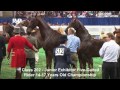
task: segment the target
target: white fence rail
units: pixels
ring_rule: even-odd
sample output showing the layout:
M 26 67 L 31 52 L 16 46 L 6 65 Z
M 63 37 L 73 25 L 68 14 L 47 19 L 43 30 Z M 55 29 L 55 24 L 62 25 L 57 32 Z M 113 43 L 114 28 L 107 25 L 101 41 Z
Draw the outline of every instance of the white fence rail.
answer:
M 120 28 L 120 26 L 85 26 L 88 31 L 91 35 L 100 35 L 103 30 L 105 33 L 112 32 L 116 29 L 113 27 Z M 53 30 L 58 30 L 59 27 L 63 28 L 65 30 L 67 26 L 51 26 L 51 28 L 55 29 Z M 4 31 L 3 30 L 2 28 L 4 27 L 0 26 L 0 31 Z M 26 27 L 23 28 L 26 30 Z

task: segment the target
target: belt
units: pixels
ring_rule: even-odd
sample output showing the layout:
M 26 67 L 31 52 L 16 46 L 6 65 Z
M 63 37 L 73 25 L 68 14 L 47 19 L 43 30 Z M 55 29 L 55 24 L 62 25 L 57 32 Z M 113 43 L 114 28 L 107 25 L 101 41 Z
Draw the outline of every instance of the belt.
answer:
M 23 49 L 18 49 L 14 48 L 14 50 L 25 50 Z
M 78 53 L 76 52 L 70 52 L 73 53 Z
M 103 63 L 118 63 L 116 62 L 109 62 L 103 61 Z

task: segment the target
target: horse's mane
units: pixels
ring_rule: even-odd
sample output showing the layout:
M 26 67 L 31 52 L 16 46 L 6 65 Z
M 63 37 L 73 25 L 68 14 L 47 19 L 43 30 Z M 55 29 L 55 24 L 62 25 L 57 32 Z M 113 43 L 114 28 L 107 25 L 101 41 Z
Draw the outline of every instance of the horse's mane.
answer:
M 35 17 L 31 18 L 31 21 L 37 20 L 35 21 L 39 20 L 44 27 L 48 29 L 52 29 L 46 22 L 43 18 L 36 16 L 38 17 Z

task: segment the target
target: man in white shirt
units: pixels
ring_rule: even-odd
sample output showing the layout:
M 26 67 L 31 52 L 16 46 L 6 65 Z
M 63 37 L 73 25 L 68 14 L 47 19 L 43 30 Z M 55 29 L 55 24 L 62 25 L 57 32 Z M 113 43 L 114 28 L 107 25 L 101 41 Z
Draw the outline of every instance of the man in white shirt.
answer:
M 108 41 L 104 43 L 99 52 L 100 56 L 103 58 L 102 73 L 102 78 L 105 79 L 110 79 L 108 78 L 112 79 L 116 79 L 117 77 L 117 62 L 119 61 L 117 61 L 119 57 L 120 53 L 120 47 L 114 40 L 115 38 L 113 34 L 111 33 L 107 33 L 106 41 Z

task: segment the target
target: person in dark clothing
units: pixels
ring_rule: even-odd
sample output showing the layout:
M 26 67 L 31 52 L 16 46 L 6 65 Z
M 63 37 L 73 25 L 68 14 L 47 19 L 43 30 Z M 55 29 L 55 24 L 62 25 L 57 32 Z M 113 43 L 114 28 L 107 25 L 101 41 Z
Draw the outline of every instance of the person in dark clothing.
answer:
M 70 53 L 70 49 L 66 47 L 67 41 L 68 40 L 66 35 L 64 35 L 60 37 L 60 42 L 61 42 L 60 46 L 59 46 L 55 48 L 54 47 L 53 53 L 54 57 L 53 55 L 54 59 L 54 68 L 55 70 L 54 75 L 54 79 L 72 79 L 70 68 L 70 66 L 71 64 L 74 68 L 75 66 L 75 65 L 73 61 L 71 60 Z M 65 70 L 62 70 L 63 69 Z
M 35 79 L 35 70 L 34 72 L 35 68 L 35 60 L 36 62 L 35 57 L 35 52 L 30 49 L 27 47 L 25 47 L 26 57 L 26 62 L 27 60 L 26 64 L 29 62 L 30 67 L 32 71 L 31 70 L 31 75 L 30 79 Z M 37 42 L 37 38 L 36 38 L 32 36 L 31 37 L 31 32 L 27 32 L 27 34 L 26 39 L 33 45 L 37 48 L 38 48 L 37 44 L 38 46 Z
M 1 73 L 1 68 L 2 62 L 5 56 L 6 56 L 6 52 L 5 39 L 2 35 L 2 33 L 0 33 L 0 75 Z

